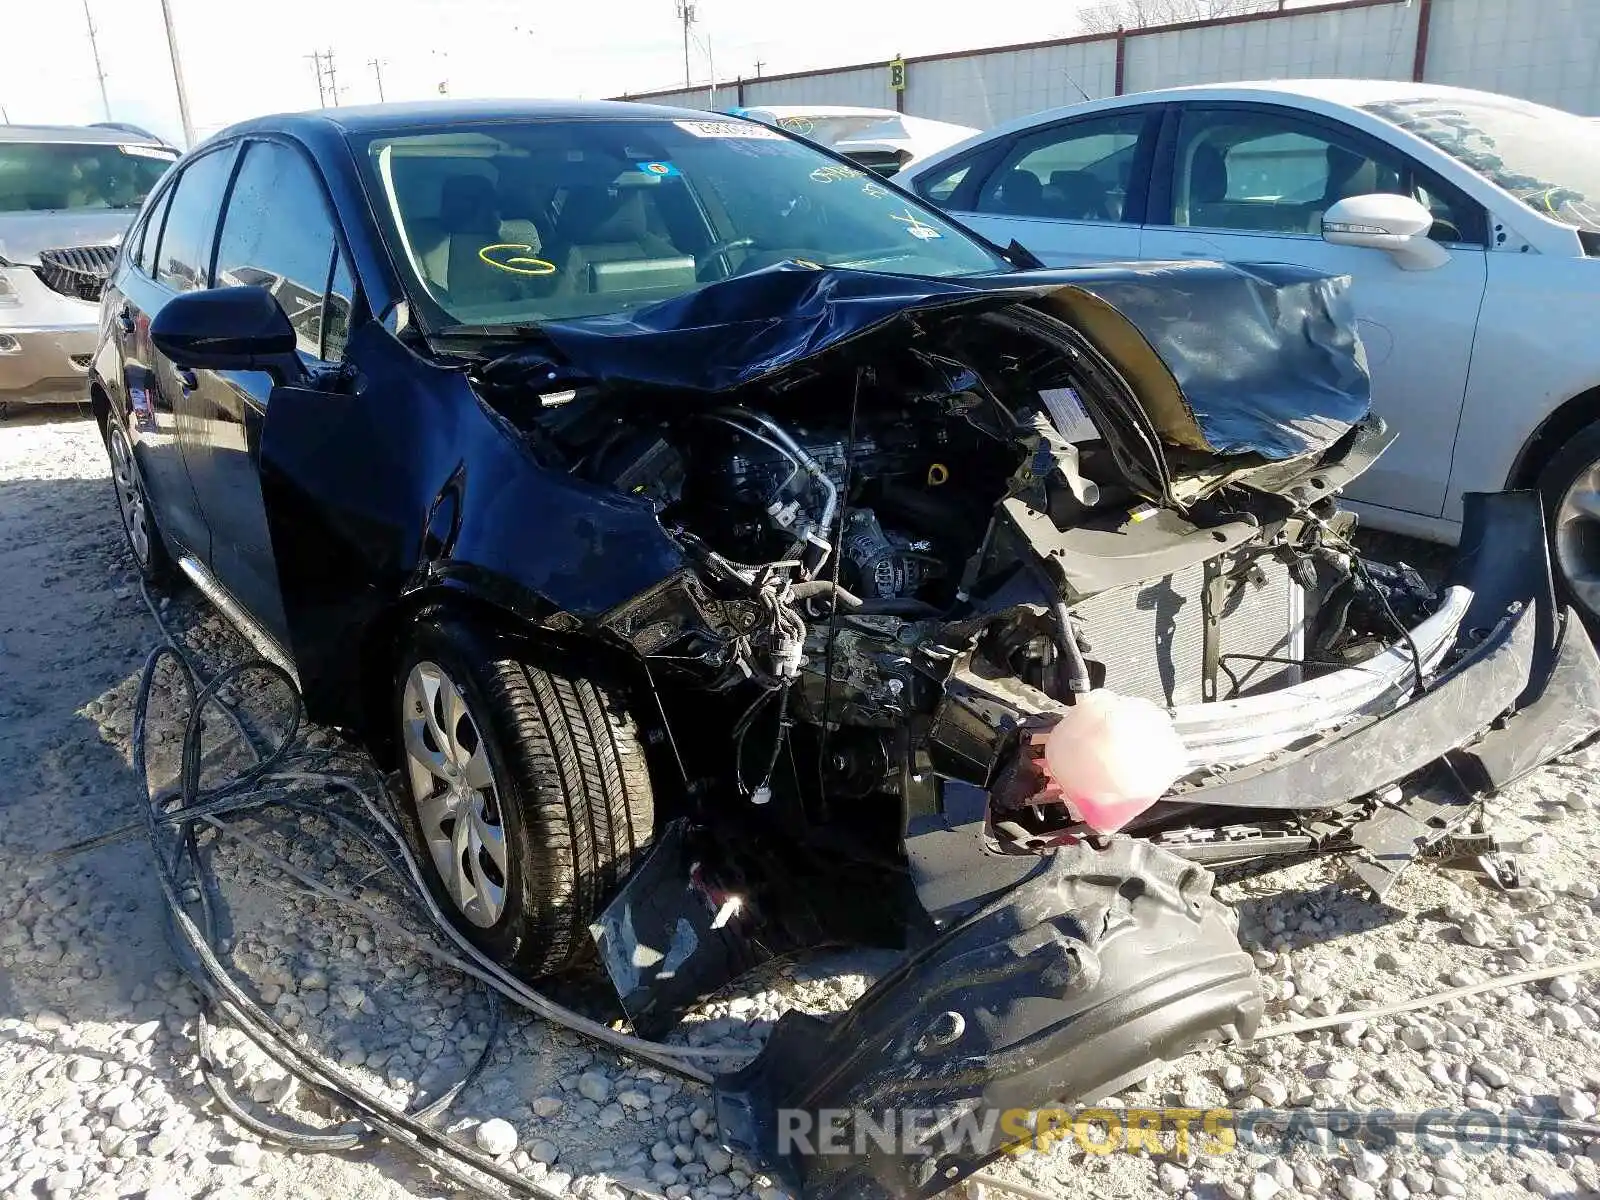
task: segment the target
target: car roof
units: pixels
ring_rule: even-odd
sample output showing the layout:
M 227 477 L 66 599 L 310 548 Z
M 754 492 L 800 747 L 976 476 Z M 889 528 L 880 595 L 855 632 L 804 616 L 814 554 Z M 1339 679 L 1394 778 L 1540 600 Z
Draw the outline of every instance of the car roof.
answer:
M 1504 101 L 1506 97 L 1479 90 L 1399 80 L 1348 78 L 1303 78 L 1185 85 L 1106 97 L 1028 114 L 995 126 L 909 166 L 904 174 L 917 177 L 996 139 L 1083 114 L 1207 98 L 1216 100 L 1275 101 L 1291 106 L 1304 99 L 1326 105 L 1358 107 L 1385 101 L 1471 99 Z
M 271 131 L 298 133 L 330 128 L 345 134 L 368 134 L 402 129 L 413 130 L 444 129 L 466 123 L 646 118 L 662 119 L 729 120 L 727 116 L 701 110 L 630 102 L 600 101 L 496 99 L 488 100 L 444 100 L 341 107 L 271 115 L 239 123 L 217 133 L 219 139 L 243 133 Z
M 1382 101 L 1402 99 L 1443 99 L 1491 95 L 1480 90 L 1402 80 L 1359 78 L 1304 78 L 1189 85 L 1123 97 L 1129 100 L 1138 96 L 1214 94 L 1237 90 L 1254 94 L 1275 93 L 1284 97 L 1306 97 L 1354 107 Z
M 0 143 L 37 143 L 165 146 L 159 138 L 119 128 L 73 126 L 0 124 Z
M 741 113 L 766 112 L 778 118 L 793 116 L 808 117 L 871 117 L 889 119 L 903 115 L 896 110 L 885 108 L 819 104 L 815 105 L 791 104 L 760 104 L 747 106 L 736 111 Z

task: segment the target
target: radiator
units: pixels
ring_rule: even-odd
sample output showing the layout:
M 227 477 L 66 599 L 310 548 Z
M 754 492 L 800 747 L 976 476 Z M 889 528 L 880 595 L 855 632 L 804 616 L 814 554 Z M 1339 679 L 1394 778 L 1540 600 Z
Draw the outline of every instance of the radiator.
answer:
M 1165 578 L 1100 594 L 1072 607 L 1078 630 L 1091 646 L 1087 657 L 1106 666 L 1106 688 L 1169 706 L 1202 702 L 1204 566 L 1197 565 Z M 1256 580 L 1246 581 L 1222 607 L 1220 626 L 1221 663 L 1240 680 L 1236 694 L 1226 671 L 1218 671 L 1218 697 L 1225 698 L 1288 686 L 1302 681 L 1299 666 L 1227 658 L 1230 653 L 1300 660 L 1304 653 L 1306 617 L 1304 590 L 1292 577 L 1286 564 L 1273 558 L 1255 558 Z

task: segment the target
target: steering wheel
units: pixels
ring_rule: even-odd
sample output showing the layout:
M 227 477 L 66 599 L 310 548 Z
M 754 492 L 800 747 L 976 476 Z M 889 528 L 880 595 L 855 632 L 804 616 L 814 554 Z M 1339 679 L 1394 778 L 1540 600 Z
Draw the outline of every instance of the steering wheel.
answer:
M 538 277 L 553 275 L 558 269 L 554 263 L 532 256 L 532 246 L 525 244 L 502 244 L 485 245 L 479 249 L 478 256 L 482 262 L 498 270 L 516 275 Z M 516 252 L 528 252 L 523 255 Z
M 711 265 L 713 259 L 734 250 L 751 248 L 757 243 L 755 238 L 747 236 L 718 242 L 695 257 L 694 263 L 697 275 Z

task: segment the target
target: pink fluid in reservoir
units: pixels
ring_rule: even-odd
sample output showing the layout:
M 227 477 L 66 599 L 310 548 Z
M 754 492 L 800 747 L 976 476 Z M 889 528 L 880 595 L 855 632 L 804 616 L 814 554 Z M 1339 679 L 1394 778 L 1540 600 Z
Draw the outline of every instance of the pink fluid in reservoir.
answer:
M 1187 753 L 1166 710 L 1147 700 L 1101 689 L 1082 694 L 1046 737 L 1044 755 L 1050 774 L 1065 798 L 1093 830 L 1107 834 L 1116 832 L 1160 799 L 1186 769 Z

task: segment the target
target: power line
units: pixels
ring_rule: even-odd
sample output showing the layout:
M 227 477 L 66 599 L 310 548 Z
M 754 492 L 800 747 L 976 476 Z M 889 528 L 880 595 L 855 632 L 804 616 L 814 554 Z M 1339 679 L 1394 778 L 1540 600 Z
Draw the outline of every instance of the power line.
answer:
M 109 122 L 113 119 L 106 86 L 106 77 L 98 51 L 96 30 L 90 10 L 88 0 L 84 0 L 83 6 L 94 65 L 100 91 L 105 120 Z

